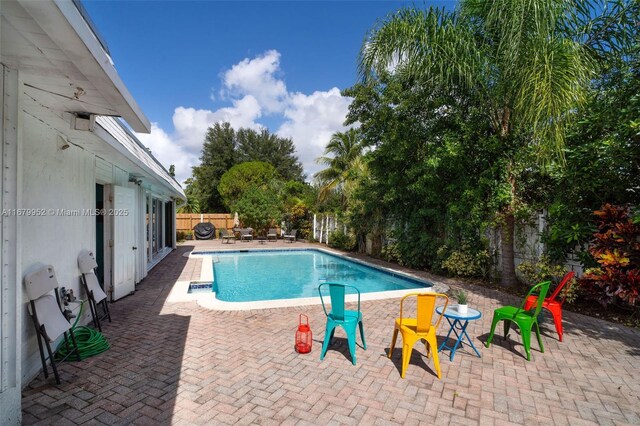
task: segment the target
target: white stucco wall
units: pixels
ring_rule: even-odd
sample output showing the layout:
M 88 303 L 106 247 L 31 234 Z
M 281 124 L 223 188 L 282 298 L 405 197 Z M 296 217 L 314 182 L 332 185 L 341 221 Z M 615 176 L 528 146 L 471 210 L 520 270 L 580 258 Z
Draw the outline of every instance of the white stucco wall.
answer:
M 19 238 L 22 243 L 21 252 L 22 258 L 21 277 L 40 266 L 49 264 L 54 266 L 61 287 L 72 289 L 77 297 L 86 299 L 80 283 L 80 273 L 77 267 L 77 257 L 82 249 L 94 250 L 96 243 L 96 218 L 90 215 L 65 215 L 60 211 L 71 212 L 95 208 L 95 182 L 129 187 L 136 189 L 136 201 L 131 213 L 135 218 L 135 241 L 140 248 L 132 253 L 136 258 L 136 283 L 146 276 L 149 265 L 145 251 L 147 230 L 145 218 L 147 190 L 129 182 L 129 172 L 119 164 L 112 164 L 84 148 L 76 133 L 70 147 L 64 150 L 59 149 L 58 132 L 30 114 L 24 114 L 23 150 L 24 159 L 22 193 L 22 209 L 45 213 L 37 216 L 20 216 L 21 230 Z M 26 385 L 42 369 L 35 332 L 27 310 L 28 300 L 24 291 L 21 318 L 22 386 Z M 89 309 L 87 305 L 79 324 L 86 324 L 91 320 Z M 87 132 L 86 137 L 95 139 L 96 135 Z M 105 208 L 112 205 L 105 199 Z M 164 200 L 168 197 L 153 193 Z M 75 313 L 78 306 L 71 305 Z M 105 284 L 111 281 L 105 276 Z
M 21 223 L 16 215 L 1 215 L 0 220 L 0 277 L 0 364 L 0 425 L 19 425 L 21 421 L 21 356 L 19 340 L 21 332 L 21 307 L 22 296 L 19 272 L 21 249 L 21 242 L 18 238 Z M 22 127 L 21 103 L 20 96 L 21 86 L 18 70 L 6 68 L 0 63 L 0 122 L 2 123 L 0 131 L 0 208 L 10 210 L 21 207 L 21 183 L 22 153 L 21 149 Z
M 66 150 L 58 150 L 57 134 L 44 124 L 25 113 L 24 118 L 23 149 L 24 160 L 23 179 L 23 208 L 28 209 L 66 209 L 70 210 L 95 208 L 95 156 L 87 151 L 72 145 Z M 47 213 L 43 216 L 23 216 L 21 237 L 22 245 L 22 276 L 41 265 L 50 264 L 54 266 L 61 286 L 73 289 L 75 294 L 81 296 L 80 285 L 80 275 L 77 265 L 77 256 L 82 249 L 94 250 L 95 244 L 95 216 L 65 216 Z M 22 377 L 24 385 L 37 374 L 41 367 L 35 334 L 32 323 L 27 311 L 27 298 L 24 292 L 22 315 Z M 83 323 L 87 321 L 88 309 L 86 309 Z

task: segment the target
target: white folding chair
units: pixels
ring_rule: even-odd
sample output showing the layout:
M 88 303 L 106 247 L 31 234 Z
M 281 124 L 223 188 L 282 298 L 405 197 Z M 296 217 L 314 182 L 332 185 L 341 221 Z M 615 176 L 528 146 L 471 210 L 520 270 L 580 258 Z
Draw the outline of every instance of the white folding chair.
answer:
M 72 327 L 62 311 L 58 289 L 58 283 L 53 266 L 48 265 L 26 275 L 24 280 L 27 294 L 29 298 L 29 312 L 36 330 L 40 354 L 45 378 L 49 378 L 43 346 L 44 342 L 57 384 L 60 384 L 60 380 L 51 344 L 63 334 L 67 350 L 67 356 L 62 361 L 74 352 L 80 361 L 80 356 Z M 70 348 L 69 339 L 72 341 L 73 349 Z
M 107 296 L 99 284 L 95 271 L 98 265 L 92 252 L 84 249 L 78 257 L 78 265 L 82 275 L 81 281 L 85 292 L 86 292 L 93 321 L 98 330 L 102 332 L 100 321 L 106 318 L 111 322 L 111 318 L 107 301 Z M 102 306 L 102 315 L 98 311 L 98 305 Z

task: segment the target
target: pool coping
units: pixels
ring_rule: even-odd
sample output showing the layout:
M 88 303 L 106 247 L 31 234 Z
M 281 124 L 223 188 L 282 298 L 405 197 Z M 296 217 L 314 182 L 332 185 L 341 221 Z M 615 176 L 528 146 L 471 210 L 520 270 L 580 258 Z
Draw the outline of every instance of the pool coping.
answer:
M 296 248 L 292 247 L 275 249 L 271 248 L 233 249 L 215 249 L 209 250 L 205 249 L 189 252 L 188 257 L 195 259 L 202 258 L 200 280 L 176 281 L 167 299 L 168 303 L 195 302 L 200 306 L 212 310 L 239 311 L 317 305 L 321 304 L 320 297 L 314 297 L 268 300 L 245 302 L 229 302 L 220 300 L 215 297 L 215 292 L 207 293 L 188 293 L 189 285 L 193 283 L 213 283 L 213 270 L 212 265 L 215 254 L 202 254 L 197 252 L 218 252 L 222 253 L 243 252 L 258 252 L 317 251 L 343 258 L 362 265 L 386 272 L 390 274 L 403 277 L 421 282 L 429 282 L 433 286 L 422 289 L 395 290 L 378 292 L 362 293 L 360 298 L 361 302 L 394 298 L 399 298 L 407 294 L 419 292 L 431 292 L 444 293 L 450 288 L 444 283 L 432 280 L 428 280 L 408 272 L 369 263 L 365 261 L 347 256 L 341 252 L 322 247 L 311 247 Z M 357 294 L 348 294 L 345 302 L 357 302 L 358 298 Z

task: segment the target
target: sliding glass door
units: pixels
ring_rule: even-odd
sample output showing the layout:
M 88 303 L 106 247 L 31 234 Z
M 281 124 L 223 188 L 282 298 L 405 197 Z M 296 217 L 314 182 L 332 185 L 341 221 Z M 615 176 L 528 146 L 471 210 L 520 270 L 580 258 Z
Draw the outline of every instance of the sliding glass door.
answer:
M 173 205 L 171 201 L 166 202 L 147 193 L 146 219 L 147 231 L 147 244 L 148 262 L 152 263 L 157 260 L 158 254 L 162 252 L 166 247 L 172 247 L 173 241 L 172 233 L 173 231 Z

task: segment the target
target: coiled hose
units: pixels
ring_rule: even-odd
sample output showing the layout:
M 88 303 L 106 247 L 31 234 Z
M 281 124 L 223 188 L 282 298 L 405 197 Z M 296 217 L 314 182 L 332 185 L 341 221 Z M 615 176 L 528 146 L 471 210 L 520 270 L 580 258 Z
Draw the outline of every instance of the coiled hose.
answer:
M 80 310 L 72 327 L 73 333 L 77 344 L 80 360 L 83 360 L 89 357 L 94 356 L 103 352 L 110 348 L 110 346 L 105 337 L 98 330 L 84 326 L 77 326 L 78 321 L 82 316 L 84 305 L 84 301 L 81 302 Z M 57 350 L 55 356 L 57 360 L 63 359 L 68 356 L 69 352 L 63 339 Z M 70 356 L 68 360 L 77 360 L 76 356 Z

